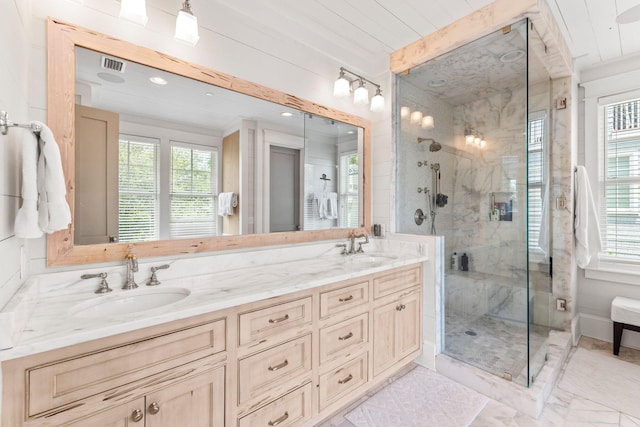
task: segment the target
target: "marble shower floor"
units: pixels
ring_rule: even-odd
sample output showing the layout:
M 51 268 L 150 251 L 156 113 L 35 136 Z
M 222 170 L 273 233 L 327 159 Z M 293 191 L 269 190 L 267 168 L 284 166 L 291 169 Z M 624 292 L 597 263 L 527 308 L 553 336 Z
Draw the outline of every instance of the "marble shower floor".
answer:
M 453 314 L 445 316 L 445 330 L 444 353 L 451 357 L 501 377 L 506 373 L 511 374 L 514 382 L 523 385 L 527 385 L 527 329 L 525 324 L 502 319 L 487 315 L 470 318 L 466 318 Z M 546 345 L 548 334 L 548 328 L 532 324 L 531 335 L 531 347 L 534 355 L 539 351 L 546 352 Z M 544 361 L 544 353 L 540 359 Z
M 539 426 L 546 427 L 565 426 L 569 427 L 590 426 L 640 427 L 640 420 L 629 415 L 595 402 L 583 396 L 588 393 L 570 393 L 555 386 L 539 419 L 533 419 L 502 403 L 491 400 L 471 423 L 471 427 L 492 427 L 507 426 L 512 427 Z M 583 336 L 577 346 L 592 352 L 596 352 L 611 358 L 613 367 L 615 361 L 622 360 L 637 365 L 640 376 L 640 351 L 621 346 L 620 357 L 612 356 L 612 344 Z M 345 419 L 344 415 L 358 406 L 360 402 L 353 405 L 340 414 L 323 423 L 318 427 L 369 427 L 362 425 L 355 426 Z M 564 368 L 558 383 L 562 380 L 562 376 L 567 367 L 572 363 L 573 349 Z M 622 384 L 618 393 L 624 394 L 625 390 Z M 442 375 L 443 381 L 448 379 Z

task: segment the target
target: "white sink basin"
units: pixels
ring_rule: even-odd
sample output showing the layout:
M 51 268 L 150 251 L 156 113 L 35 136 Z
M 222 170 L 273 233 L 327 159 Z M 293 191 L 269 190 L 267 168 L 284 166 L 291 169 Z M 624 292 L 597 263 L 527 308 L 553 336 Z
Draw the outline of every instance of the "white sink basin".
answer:
M 71 315 L 82 318 L 92 318 L 113 316 L 133 313 L 137 313 L 171 304 L 186 298 L 190 294 L 190 290 L 184 288 L 174 287 L 168 287 L 164 288 L 145 288 L 120 291 L 109 294 L 96 297 L 78 304 L 71 308 L 70 313 Z
M 355 255 L 350 258 L 351 262 L 357 264 L 374 264 L 392 260 L 397 259 L 397 256 L 381 254 L 367 253 L 359 254 Z

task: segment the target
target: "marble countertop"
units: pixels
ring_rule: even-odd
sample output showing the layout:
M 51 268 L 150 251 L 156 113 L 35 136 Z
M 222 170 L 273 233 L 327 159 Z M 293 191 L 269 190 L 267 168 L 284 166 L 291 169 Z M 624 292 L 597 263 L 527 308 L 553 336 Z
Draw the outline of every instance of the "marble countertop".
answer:
M 98 281 L 75 281 L 45 287 L 43 283 L 35 284 L 41 289 L 28 298 L 29 313 L 20 332 L 14 339 L 13 347 L 0 351 L 0 360 L 6 360 L 42 352 L 181 319 L 312 288 L 428 260 L 425 249 L 413 244 L 412 250 L 385 250 L 383 254 L 373 253 L 345 256 L 335 255 L 335 251 L 323 256 L 252 266 L 200 274 L 188 274 L 163 280 L 159 288 L 185 288 L 191 292 L 187 297 L 177 302 L 157 308 L 129 314 L 91 318 L 80 318 L 74 315 L 74 307 L 100 295 L 94 294 Z M 137 291 L 120 290 L 120 286 L 110 285 L 114 290 L 106 295 Z M 44 275 L 40 280 L 44 280 L 49 275 Z

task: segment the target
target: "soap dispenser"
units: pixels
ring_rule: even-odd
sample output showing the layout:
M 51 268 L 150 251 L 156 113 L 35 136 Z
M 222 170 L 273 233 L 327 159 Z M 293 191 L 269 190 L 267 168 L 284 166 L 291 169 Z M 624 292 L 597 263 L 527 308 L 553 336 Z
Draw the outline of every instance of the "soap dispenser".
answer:
M 456 252 L 453 252 L 451 259 L 451 270 L 458 270 L 459 268 L 458 261 L 458 257 Z
M 461 258 L 461 265 L 460 267 L 462 271 L 468 271 L 468 257 L 466 253 L 463 253 L 463 254 Z

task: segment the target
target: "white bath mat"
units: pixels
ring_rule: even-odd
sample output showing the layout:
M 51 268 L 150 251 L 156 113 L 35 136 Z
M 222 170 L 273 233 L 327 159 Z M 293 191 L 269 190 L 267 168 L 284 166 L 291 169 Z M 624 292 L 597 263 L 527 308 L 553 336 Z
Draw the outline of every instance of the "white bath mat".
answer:
M 637 401 L 640 395 L 640 366 L 608 356 L 589 351 L 579 347 L 569 361 L 558 387 L 564 390 L 634 417 L 640 417 L 640 406 Z
M 468 426 L 475 418 L 488 402 L 488 398 L 424 367 L 418 366 L 407 374 L 387 386 L 345 416 L 347 420 L 357 427 L 449 427 Z

